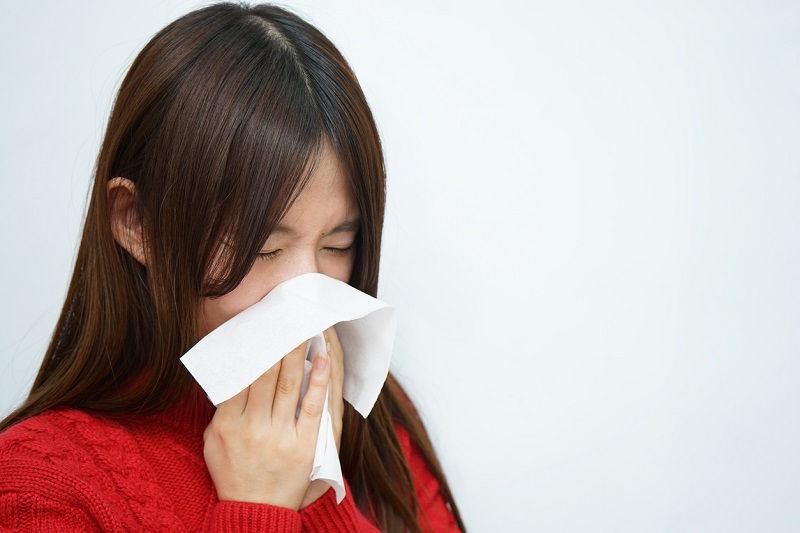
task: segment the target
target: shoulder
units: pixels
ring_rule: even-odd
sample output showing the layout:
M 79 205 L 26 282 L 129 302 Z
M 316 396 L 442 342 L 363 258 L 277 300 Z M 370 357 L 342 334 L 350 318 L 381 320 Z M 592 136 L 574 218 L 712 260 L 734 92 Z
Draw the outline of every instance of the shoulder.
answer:
M 130 524 L 139 507 L 148 507 L 147 496 L 153 493 L 148 484 L 144 483 L 137 444 L 122 425 L 109 418 L 90 414 L 76 409 L 56 408 L 17 423 L 0 433 L 0 514 L 0 525 L 4 525 L 8 516 L 3 516 L 3 510 L 11 512 L 13 516 L 58 516 L 67 512 L 80 514 L 102 530 L 117 530 L 121 524 Z
M 9 458 L 34 460 L 41 459 L 48 462 L 57 461 L 59 457 L 73 457 L 70 453 L 81 447 L 82 436 L 87 428 L 94 428 L 101 425 L 100 421 L 88 414 L 74 409 L 64 408 L 58 408 L 49 410 L 17 423 L 0 433 L 0 455 L 5 462 Z
M 92 518 L 97 512 L 97 503 L 101 503 L 105 497 L 101 469 L 96 466 L 96 462 L 84 435 L 94 432 L 102 435 L 102 422 L 90 415 L 71 409 L 53 409 L 15 424 L 0 433 L 0 499 L 3 503 L 3 510 L 11 513 L 0 512 L 0 524 L 13 525 L 14 521 L 26 516 L 45 516 L 69 513 L 73 521 L 87 525 L 109 524 Z
M 405 457 L 415 483 L 419 482 L 421 477 L 426 482 L 433 478 L 430 468 L 419 447 L 412 439 L 408 429 L 399 424 L 395 423 L 395 430 L 402 452 Z
M 4 465 L 11 460 L 33 462 L 51 465 L 67 465 L 72 464 L 85 466 L 92 463 L 103 449 L 109 449 L 121 444 L 120 440 L 125 440 L 125 431 L 112 420 L 70 408 L 54 408 L 22 421 L 8 428 L 0 434 L 0 456 Z
M 411 475 L 418 504 L 418 519 L 423 531 L 440 532 L 459 532 L 460 530 L 453 515 L 453 511 L 444 494 L 439 479 L 433 471 L 420 448 L 414 441 L 407 428 L 395 423 L 395 429 L 402 451 L 405 456 Z
M 12 479 L 17 484 L 26 481 L 32 482 L 31 489 L 46 487 L 49 481 L 54 481 L 62 487 L 72 477 L 100 489 L 108 484 L 109 472 L 119 460 L 135 451 L 131 447 L 133 441 L 123 428 L 113 420 L 70 408 L 54 408 L 22 421 L 8 428 L 0 434 L 0 466 L 4 473 L 0 488 L 7 488 Z
M 407 428 L 399 424 L 395 424 L 395 430 L 400 446 L 402 452 L 405 457 L 418 493 L 420 489 L 420 484 L 427 485 L 433 482 L 438 483 L 428 463 L 419 447 L 413 440 Z

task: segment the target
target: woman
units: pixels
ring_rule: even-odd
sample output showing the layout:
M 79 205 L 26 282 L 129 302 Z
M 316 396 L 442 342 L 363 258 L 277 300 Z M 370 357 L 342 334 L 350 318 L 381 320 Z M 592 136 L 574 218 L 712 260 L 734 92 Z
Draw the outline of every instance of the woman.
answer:
M 358 82 L 342 56 L 319 31 L 292 14 L 275 7 L 220 4 L 192 12 L 164 28 L 141 50 L 120 87 L 97 162 L 95 180 L 71 284 L 52 339 L 28 399 L 0 424 L 0 530 L 301 531 L 452 531 L 464 528 L 431 443 L 407 396 L 390 376 L 367 421 L 341 400 L 343 355 L 333 328 L 325 332 L 330 355 L 318 354 L 300 417 L 294 417 L 302 374 L 302 345 L 244 391 L 214 410 L 178 359 L 207 332 L 259 299 L 281 281 L 313 270 L 344 281 L 371 295 L 376 295 L 385 188 L 382 152 L 374 122 Z M 337 506 L 332 489 L 307 479 L 326 389 L 348 494 Z

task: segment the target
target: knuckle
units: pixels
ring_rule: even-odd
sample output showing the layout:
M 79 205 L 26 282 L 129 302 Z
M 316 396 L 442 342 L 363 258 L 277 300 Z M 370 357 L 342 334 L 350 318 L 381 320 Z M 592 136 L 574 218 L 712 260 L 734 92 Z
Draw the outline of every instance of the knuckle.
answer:
M 306 398 L 301 407 L 301 411 L 306 415 L 315 418 L 321 415 L 322 409 L 322 403 L 312 398 Z
M 296 451 L 296 446 L 287 439 L 280 439 L 275 442 L 274 446 L 274 450 L 277 455 L 285 457 L 293 455 Z
M 309 389 L 322 389 L 327 387 L 328 380 L 328 376 L 323 375 L 317 372 L 312 372 L 309 381 Z
M 259 428 L 249 428 L 252 430 L 245 432 L 242 436 L 242 442 L 246 449 L 251 449 L 251 450 L 263 448 L 268 438 L 268 434 Z
M 276 384 L 276 388 L 277 392 L 284 394 L 289 394 L 293 393 L 296 388 L 298 384 L 298 380 L 292 376 L 281 375 L 278 379 Z
M 298 459 L 298 463 L 304 464 L 309 463 L 313 463 L 315 452 L 315 447 L 312 445 L 307 445 L 298 450 L 297 449 Z
M 204 433 L 204 439 L 206 442 L 211 441 L 222 443 L 225 441 L 225 437 L 227 433 L 224 430 L 224 424 L 212 423 L 206 429 Z

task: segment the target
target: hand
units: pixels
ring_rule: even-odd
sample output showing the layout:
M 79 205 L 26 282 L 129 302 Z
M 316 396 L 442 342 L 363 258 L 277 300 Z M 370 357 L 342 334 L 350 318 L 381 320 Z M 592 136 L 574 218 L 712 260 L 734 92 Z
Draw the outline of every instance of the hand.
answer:
M 220 500 L 262 503 L 298 510 L 309 487 L 309 481 L 324 402 L 332 371 L 329 357 L 318 353 L 315 357 L 307 391 L 301 405 L 299 417 L 295 418 L 303 378 L 306 347 L 305 343 L 292 351 L 245 390 L 219 405 L 204 434 L 204 457 Z
M 342 395 L 344 375 L 343 351 L 334 327 L 330 327 L 323 334 L 326 341 L 326 347 L 330 360 L 330 372 L 328 406 L 332 421 L 333 429 L 337 450 L 340 450 L 344 404 Z M 325 494 L 330 487 L 327 483 L 321 480 L 313 480 L 309 486 L 299 508 L 303 509 Z

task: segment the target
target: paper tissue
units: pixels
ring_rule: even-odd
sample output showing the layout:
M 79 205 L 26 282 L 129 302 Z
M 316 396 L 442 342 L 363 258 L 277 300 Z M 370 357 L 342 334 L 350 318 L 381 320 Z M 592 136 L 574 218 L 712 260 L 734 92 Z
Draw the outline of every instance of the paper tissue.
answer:
M 334 324 L 344 353 L 344 373 L 343 396 L 364 418 L 368 415 L 376 400 L 388 373 L 396 329 L 395 310 L 390 306 L 342 282 L 318 273 L 309 273 L 286 281 L 273 289 L 261 300 L 225 322 L 202 339 L 180 359 L 212 401 L 216 405 L 238 394 L 298 345 L 310 339 L 307 355 L 309 361 L 326 346 L 321 333 Z M 334 488 L 338 503 L 343 499 L 345 491 L 330 417 L 326 407 L 322 420 L 310 480 L 323 479 Z

